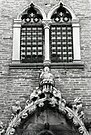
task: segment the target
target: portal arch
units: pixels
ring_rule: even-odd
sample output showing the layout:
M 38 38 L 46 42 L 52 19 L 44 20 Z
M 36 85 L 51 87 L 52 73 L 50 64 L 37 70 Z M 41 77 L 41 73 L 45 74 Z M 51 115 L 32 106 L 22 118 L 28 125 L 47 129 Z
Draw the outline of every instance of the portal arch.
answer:
M 24 121 L 24 120 L 26 121 L 28 117 L 34 113 L 35 112 L 36 112 L 38 104 L 39 106 L 42 105 L 43 105 L 42 107 L 44 107 L 44 105 L 42 104 L 44 104 L 46 100 L 44 99 L 40 100 L 42 99 L 38 100 L 35 104 L 31 104 L 29 105 L 22 111 L 17 115 L 16 115 L 12 121 L 10 123 L 6 131 L 5 135 L 15 135 L 15 134 L 17 127 L 19 127 Z M 88 135 L 89 135 L 89 134 L 85 127 L 83 122 L 82 121 L 79 117 L 79 116 L 76 115 L 69 107 L 65 106 L 65 107 L 61 105 L 59 107 L 59 112 L 63 114 L 65 116 L 70 120 L 71 120 L 71 122 L 76 128 L 77 126 L 77 129 L 79 133 L 79 134 Z M 43 133 L 45 132 L 41 132 L 39 133 Z M 48 133 L 52 134 L 49 132 L 48 132 Z
M 51 131 L 53 123 L 55 123 L 54 121 L 48 121 L 50 118 L 52 114 L 53 111 L 55 117 L 56 112 L 58 114 L 60 114 L 60 116 L 64 116 L 63 118 L 67 119 L 66 120 L 66 121 L 63 121 L 64 124 L 62 126 L 62 123 L 58 122 L 61 124 L 56 123 L 57 126 L 59 125 L 60 128 L 64 127 L 64 129 L 66 128 L 68 124 L 66 124 L 66 123 L 67 120 L 70 121 L 71 125 L 75 128 L 78 133 L 78 134 L 85 135 L 89 135 L 89 134 L 83 122 L 83 115 L 81 98 L 79 98 L 75 99 L 72 106 L 70 108 L 69 106 L 66 102 L 66 100 L 62 98 L 61 93 L 60 91 L 55 88 L 55 84 L 54 77 L 50 71 L 48 67 L 47 68 L 45 67 L 40 76 L 40 80 L 39 87 L 31 93 L 30 97 L 29 98 L 26 102 L 25 105 L 25 107 L 22 111 L 20 106 L 19 108 L 19 104 L 18 103 L 18 107 L 14 106 L 13 105 L 13 109 L 12 107 L 14 113 L 15 113 L 14 117 L 9 124 L 9 125 L 6 131 L 5 135 L 18 135 L 20 134 L 16 134 L 17 128 L 22 127 L 22 125 L 26 123 L 29 119 L 31 119 L 33 114 L 36 112 L 38 112 L 38 116 L 43 112 L 45 113 L 45 117 L 43 117 L 43 122 L 42 126 L 45 123 L 49 123 L 45 125 L 44 129 L 47 130 L 48 135 L 53 135 Z M 39 135 L 43 135 L 45 134 L 44 130 L 42 133 L 42 128 L 39 133 Z M 59 115 L 56 115 L 57 121 L 62 121 L 62 119 L 59 119 Z M 36 125 L 34 121 L 33 120 L 35 126 L 31 127 L 32 125 L 32 124 L 28 127 L 34 129 Z M 49 112 L 48 114 L 48 110 L 51 110 L 50 114 Z M 55 118 L 54 117 L 53 118 L 52 116 L 51 120 Z M 63 135 L 67 135 L 67 132 L 66 134 Z M 32 123 L 30 122 L 29 120 L 29 123 Z M 72 134 L 73 133 L 69 134 L 72 135 Z M 48 116 L 49 114 L 49 118 Z M 50 124 L 50 128 L 49 127 Z M 50 131 L 48 130 L 50 129 Z M 58 135 L 60 135 L 59 133 Z M 54 126 L 55 128 L 55 125 Z

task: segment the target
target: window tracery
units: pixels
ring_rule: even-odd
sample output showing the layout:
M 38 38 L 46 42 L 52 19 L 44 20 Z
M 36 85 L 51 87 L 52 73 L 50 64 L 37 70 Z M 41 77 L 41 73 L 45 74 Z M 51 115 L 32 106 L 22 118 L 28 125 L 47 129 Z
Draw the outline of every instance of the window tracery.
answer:
M 28 23 L 32 23 L 30 24 L 35 23 L 36 23 L 40 22 L 43 18 L 39 11 L 36 9 L 35 8 L 33 2 L 30 6 L 30 8 L 28 8 L 22 16 L 21 19 L 23 20 L 24 24 Z
M 31 3 L 29 7 L 21 14 L 20 19 L 18 19 L 14 20 L 14 29 L 13 46 L 13 56 L 12 60 L 16 62 L 17 61 L 21 62 L 22 63 L 48 63 L 46 64 L 55 63 L 72 63 L 75 61 L 79 61 L 81 60 L 80 53 L 80 35 L 78 19 L 76 19 L 76 17 L 66 6 L 61 3 L 58 5 L 57 5 L 49 11 L 48 15 L 46 15 L 41 9 L 34 5 L 36 4 Z
M 64 9 L 62 2 L 59 7 L 55 10 L 51 17 L 51 18 L 53 21 L 53 23 L 50 28 L 50 48 L 51 56 L 50 54 L 51 60 L 51 62 L 72 62 L 73 60 L 73 34 L 72 21 L 72 17 L 69 11 L 65 8 Z
M 43 26 L 41 22 L 41 21 L 43 18 L 41 14 L 39 12 L 34 6 L 34 4 L 32 4 L 31 3 L 30 8 L 27 9 L 23 14 L 21 18 L 22 19 L 21 34 L 21 40 L 20 53 L 21 51 L 20 56 L 21 62 L 28 63 L 36 63 L 41 62 L 39 63 L 43 62 L 43 48 L 44 33 Z
M 64 8 L 62 3 L 60 3 L 60 5 L 56 10 L 51 17 L 52 20 L 53 18 L 53 21 L 57 22 L 55 23 L 61 22 L 59 23 L 65 22 L 66 23 L 67 22 L 71 22 L 72 21 L 72 17 L 69 11 L 65 8 Z

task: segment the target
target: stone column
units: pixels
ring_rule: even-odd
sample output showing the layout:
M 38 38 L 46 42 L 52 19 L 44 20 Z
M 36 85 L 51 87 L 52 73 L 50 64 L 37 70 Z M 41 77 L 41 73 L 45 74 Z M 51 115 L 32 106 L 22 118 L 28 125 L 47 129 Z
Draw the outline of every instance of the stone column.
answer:
M 44 38 L 45 42 L 44 49 L 44 53 L 45 57 L 44 58 L 44 63 L 45 65 L 49 65 L 50 63 L 50 48 L 49 35 L 50 37 L 49 32 L 50 27 L 49 24 L 46 22 L 44 22 L 44 26 L 45 34 L 45 40 Z
M 78 22 L 74 22 L 72 23 L 73 31 L 73 50 L 74 58 L 74 62 L 75 62 L 78 61 L 76 62 L 81 61 L 80 47 L 80 26 Z
M 14 19 L 16 20 L 14 20 L 13 29 L 13 51 L 12 58 L 12 62 L 20 62 L 20 36 L 21 24 L 21 20 Z

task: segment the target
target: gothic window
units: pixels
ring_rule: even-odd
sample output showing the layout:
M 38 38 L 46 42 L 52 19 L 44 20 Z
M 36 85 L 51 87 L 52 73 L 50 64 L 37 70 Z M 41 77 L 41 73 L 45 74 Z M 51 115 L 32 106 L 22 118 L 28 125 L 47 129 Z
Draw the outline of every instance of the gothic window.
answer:
M 31 3 L 29 7 L 18 17 L 20 19 L 16 19 L 14 20 L 13 31 L 13 51 L 12 60 L 13 62 L 24 63 L 35 63 L 35 65 L 39 63 L 45 63 L 50 64 L 52 65 L 56 63 L 56 65 L 62 63 L 71 63 L 71 64 L 75 61 L 77 62 L 81 60 L 80 53 L 80 32 L 79 21 L 78 19 L 72 11 L 66 7 L 61 3 L 52 8 L 49 12 L 47 16 L 44 11 L 40 8 Z
M 36 63 L 41 62 L 39 63 L 43 62 L 43 47 L 44 33 L 43 26 L 41 22 L 41 21 L 43 18 L 41 14 L 40 15 L 36 9 L 35 9 L 33 4 L 31 4 L 29 9 L 22 15 L 22 20 L 23 22 L 21 28 L 21 33 L 20 48 L 20 58 L 21 62 L 25 62 L 23 63 L 29 62 Z
M 72 22 L 72 17 L 68 10 L 64 8 L 62 4 L 60 4 L 60 7 L 56 9 L 56 10 L 53 14 L 51 18 L 53 20 L 53 24 L 50 27 L 50 52 L 51 62 L 72 62 L 73 60 L 73 38 L 72 25 L 71 20 Z

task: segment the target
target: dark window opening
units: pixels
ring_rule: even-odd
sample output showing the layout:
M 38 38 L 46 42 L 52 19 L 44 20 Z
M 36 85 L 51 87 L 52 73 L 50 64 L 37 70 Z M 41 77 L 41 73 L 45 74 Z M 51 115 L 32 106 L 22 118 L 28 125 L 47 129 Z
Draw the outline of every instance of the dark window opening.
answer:
M 41 25 L 32 25 L 28 26 L 22 26 L 21 31 L 21 41 L 20 54 L 20 58 L 22 62 L 27 63 L 42 63 L 43 61 L 43 51 L 44 33 L 43 26 Z
M 72 30 L 72 26 L 70 25 L 51 25 L 50 30 L 50 52 L 51 62 L 72 62 L 73 60 L 73 41 Z
M 60 6 L 56 9 L 51 18 L 53 22 L 53 23 L 50 28 L 50 54 L 51 62 L 72 62 L 73 60 L 73 36 L 72 27 L 71 20 L 72 22 L 72 17 L 69 11 L 65 8 L 64 8 L 62 3 L 60 3 Z
M 44 36 L 44 31 L 43 26 L 41 22 L 41 21 L 43 18 L 39 11 L 39 9 L 38 11 L 32 3 L 29 8 L 24 12 L 21 18 L 22 20 L 21 34 L 21 38 L 20 43 L 21 41 L 20 45 L 21 43 L 20 48 L 20 58 L 21 62 L 28 63 L 42 63 L 43 61 L 43 52 Z

